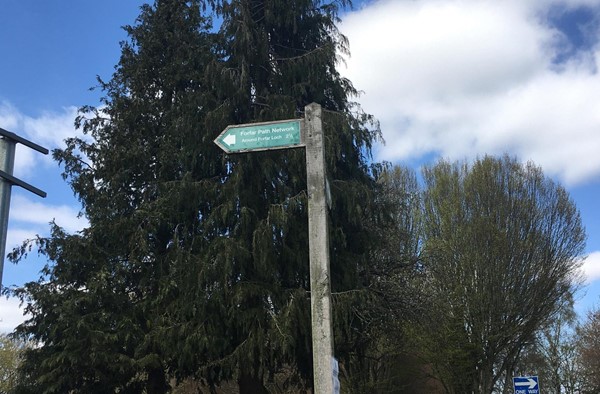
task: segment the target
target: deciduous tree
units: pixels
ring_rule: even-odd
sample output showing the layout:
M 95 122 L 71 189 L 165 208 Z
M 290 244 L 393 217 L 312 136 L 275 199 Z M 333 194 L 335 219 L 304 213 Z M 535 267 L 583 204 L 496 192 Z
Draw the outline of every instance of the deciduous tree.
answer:
M 584 322 L 577 331 L 578 339 L 577 343 L 578 347 L 578 359 L 581 366 L 581 374 L 583 382 L 581 392 L 588 394 L 600 392 L 600 309 L 589 312 Z
M 494 385 L 502 375 L 512 370 L 520 352 L 572 292 L 585 241 L 585 234 L 578 211 L 565 189 L 544 175 L 540 168 L 530 164 L 523 165 L 515 159 L 505 156 L 501 158 L 486 157 L 476 160 L 472 165 L 442 161 L 424 169 L 424 257 L 431 287 L 436 303 L 432 345 L 437 349 L 438 364 L 445 373 L 444 380 L 451 391 L 463 393 L 491 393 Z
M 0 334 L 0 393 L 10 393 L 17 385 L 19 377 L 18 372 L 18 368 L 21 361 L 23 352 L 25 348 L 24 344 L 12 339 L 7 334 Z

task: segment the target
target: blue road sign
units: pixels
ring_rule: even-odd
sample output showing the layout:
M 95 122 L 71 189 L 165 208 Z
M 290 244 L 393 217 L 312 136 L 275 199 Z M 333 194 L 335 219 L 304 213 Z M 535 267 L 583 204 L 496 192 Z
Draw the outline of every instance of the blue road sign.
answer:
M 538 380 L 538 376 L 526 376 L 524 377 L 513 377 L 513 379 L 515 394 L 540 394 Z
M 334 357 L 332 357 L 332 367 L 333 377 L 332 375 L 333 383 L 333 394 L 340 394 L 340 390 L 339 371 L 339 365 L 338 360 Z

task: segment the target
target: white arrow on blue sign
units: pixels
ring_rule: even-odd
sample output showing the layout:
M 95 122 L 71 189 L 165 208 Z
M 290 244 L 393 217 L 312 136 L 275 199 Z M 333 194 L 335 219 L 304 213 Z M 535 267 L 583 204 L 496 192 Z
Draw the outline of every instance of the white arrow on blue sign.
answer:
M 524 377 L 513 377 L 514 388 L 515 390 L 515 394 L 540 394 L 538 382 L 538 376 L 526 376 Z

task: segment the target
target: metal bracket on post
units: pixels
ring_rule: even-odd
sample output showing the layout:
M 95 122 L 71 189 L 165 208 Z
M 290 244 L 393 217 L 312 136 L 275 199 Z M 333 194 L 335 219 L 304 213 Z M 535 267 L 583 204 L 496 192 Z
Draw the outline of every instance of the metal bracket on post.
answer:
M 47 197 L 45 192 L 13 176 L 16 143 L 20 143 L 43 154 L 48 154 L 48 150 L 32 142 L 4 129 L 0 128 L 0 287 L 2 282 L 5 252 L 8 223 L 11 193 L 11 187 L 15 185 L 19 186 L 41 197 Z

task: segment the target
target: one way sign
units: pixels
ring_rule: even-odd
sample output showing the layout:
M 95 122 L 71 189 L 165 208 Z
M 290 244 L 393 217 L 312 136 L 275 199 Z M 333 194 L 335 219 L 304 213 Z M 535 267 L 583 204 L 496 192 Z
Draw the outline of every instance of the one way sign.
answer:
M 515 394 L 540 394 L 538 382 L 538 376 L 527 376 L 525 377 L 513 377 L 514 388 L 515 390 Z

